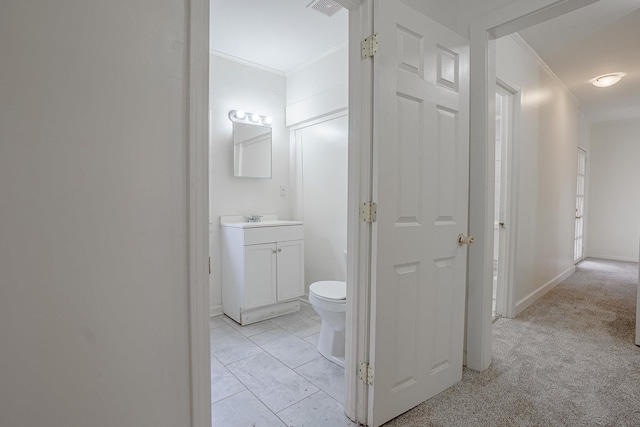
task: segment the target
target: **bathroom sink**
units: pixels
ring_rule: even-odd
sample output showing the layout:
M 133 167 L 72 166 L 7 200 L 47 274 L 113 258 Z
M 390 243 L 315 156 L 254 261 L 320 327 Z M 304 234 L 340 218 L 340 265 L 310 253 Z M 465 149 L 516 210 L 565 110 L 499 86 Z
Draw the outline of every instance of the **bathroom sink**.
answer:
M 240 228 L 252 228 L 265 227 L 284 226 L 303 225 L 302 221 L 273 220 L 272 220 L 266 220 L 268 221 L 252 222 L 224 222 L 220 225 L 224 226 Z

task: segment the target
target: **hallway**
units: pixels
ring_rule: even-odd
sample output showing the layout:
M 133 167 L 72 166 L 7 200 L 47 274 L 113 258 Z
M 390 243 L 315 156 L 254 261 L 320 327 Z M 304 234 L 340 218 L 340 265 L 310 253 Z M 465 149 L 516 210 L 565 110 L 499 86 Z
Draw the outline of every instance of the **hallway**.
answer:
M 392 426 L 634 426 L 640 426 L 640 347 L 634 346 L 636 293 L 638 278 L 638 263 L 588 259 L 575 266 L 577 271 L 514 319 L 500 319 L 494 324 L 493 360 L 490 369 L 481 373 L 465 369 L 462 382 L 386 424 Z

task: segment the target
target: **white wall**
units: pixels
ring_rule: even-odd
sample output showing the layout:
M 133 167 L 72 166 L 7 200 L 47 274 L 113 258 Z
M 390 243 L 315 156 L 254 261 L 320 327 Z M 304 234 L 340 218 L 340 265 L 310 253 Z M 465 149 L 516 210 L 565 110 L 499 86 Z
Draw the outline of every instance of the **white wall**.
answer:
M 5 427 L 32 426 L 155 427 L 189 426 L 189 376 L 187 295 L 186 126 L 185 2 L 157 1 L 37 1 L 3 0 L 0 4 L 0 218 L 0 424 Z
M 347 115 L 299 130 L 302 155 L 302 183 L 303 213 L 305 240 L 305 287 L 307 294 L 310 283 L 321 280 L 346 280 L 346 263 L 343 255 L 347 244 L 348 135 L 348 117 Z
M 640 179 L 640 169 L 637 164 L 640 157 L 640 118 L 632 120 L 594 124 L 592 131 L 592 139 L 587 171 L 590 177 L 589 205 L 588 256 L 638 262 L 638 242 L 640 226 L 640 197 L 636 187 Z
M 518 0 L 484 0 L 480 1 L 476 0 L 458 0 L 457 2 L 458 32 L 468 38 L 470 31 L 470 24 L 476 19 L 483 16 L 514 3 L 518 3 Z M 546 3 L 550 3 L 554 0 L 551 0 Z
M 581 112 L 580 111 L 578 119 L 578 146 L 586 152 L 589 153 L 591 149 L 591 141 L 592 137 L 591 134 L 592 124 L 588 117 Z
M 345 280 L 346 268 L 343 252 L 346 248 L 347 228 L 347 175 L 348 119 L 346 115 L 335 119 L 335 113 L 346 114 L 348 106 L 348 48 L 345 44 L 287 75 L 287 124 L 296 129 L 297 136 L 292 141 L 292 186 L 293 190 L 291 199 L 294 215 L 305 222 L 305 282 L 307 294 L 309 284 L 319 280 Z M 329 117 L 333 120 L 316 123 Z
M 467 38 L 469 38 L 470 23 L 476 19 L 506 6 L 508 6 L 523 0 L 418 0 L 400 0 L 404 3 L 409 5 L 415 9 L 421 11 L 432 19 Z M 545 3 L 549 4 L 555 2 L 555 0 L 546 0 Z
M 516 116 L 514 142 L 517 156 L 513 164 L 517 185 L 513 193 L 517 199 L 518 220 L 516 229 L 517 247 L 514 276 L 516 300 L 516 311 L 522 310 L 554 285 L 565 275 L 573 271 L 573 250 L 579 109 L 556 79 L 550 76 L 526 50 L 510 36 L 497 40 L 496 55 L 498 76 L 509 84 L 520 87 L 521 93 L 521 107 Z
M 488 17 L 491 21 L 499 15 L 506 16 L 525 16 L 533 3 L 537 10 L 548 11 L 550 6 L 560 6 L 567 10 L 577 5 L 581 7 L 587 5 L 586 0 L 537 0 L 533 1 L 525 0 L 456 0 L 457 7 L 458 31 L 463 36 L 468 38 L 470 33 L 470 26 L 472 22 L 484 19 Z M 545 13 L 527 17 L 529 25 L 537 23 L 540 18 L 544 16 Z
M 400 0 L 404 3 L 417 10 L 421 11 L 432 19 L 454 31 L 458 31 L 458 6 L 459 0 Z
M 287 99 L 286 120 L 287 126 L 294 126 L 309 120 L 346 109 L 348 105 L 348 47 L 346 44 L 292 72 L 287 77 Z
M 226 215 L 276 214 L 282 219 L 290 219 L 289 196 L 280 196 L 280 185 L 289 186 L 290 148 L 289 131 L 284 127 L 286 98 L 286 78 L 282 75 L 247 66 L 216 55 L 210 55 L 210 70 L 210 195 L 210 219 L 211 223 L 210 244 L 211 263 L 210 290 L 210 306 L 213 313 L 218 314 L 222 311 L 219 218 Z M 228 112 L 233 109 L 239 109 L 272 117 L 272 145 L 273 172 L 272 179 L 242 178 L 233 176 L 233 154 L 232 123 L 228 117 Z

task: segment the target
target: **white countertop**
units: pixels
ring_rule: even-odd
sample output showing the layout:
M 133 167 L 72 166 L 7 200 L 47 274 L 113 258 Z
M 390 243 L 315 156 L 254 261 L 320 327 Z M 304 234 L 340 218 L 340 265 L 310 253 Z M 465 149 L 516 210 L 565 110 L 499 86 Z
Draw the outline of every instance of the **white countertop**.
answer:
M 229 227 L 242 228 L 244 229 L 247 228 L 272 227 L 277 226 L 284 226 L 303 225 L 302 221 L 273 220 L 272 220 L 268 221 L 252 222 L 221 222 L 221 226 Z
M 261 221 L 257 222 L 247 222 L 245 216 L 220 216 L 220 225 L 226 227 L 243 228 L 241 229 L 250 228 L 270 227 L 281 226 L 286 226 L 303 225 L 303 221 L 279 220 L 276 214 L 266 214 L 261 216 Z

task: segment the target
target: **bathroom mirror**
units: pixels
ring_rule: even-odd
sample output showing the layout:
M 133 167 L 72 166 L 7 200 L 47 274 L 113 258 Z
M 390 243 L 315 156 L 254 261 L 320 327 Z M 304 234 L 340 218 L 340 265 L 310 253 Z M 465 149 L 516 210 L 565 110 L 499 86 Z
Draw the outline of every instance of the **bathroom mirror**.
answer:
M 272 178 L 272 148 L 271 127 L 248 123 L 242 123 L 234 121 L 233 126 L 234 156 L 234 176 L 239 177 L 264 178 Z

